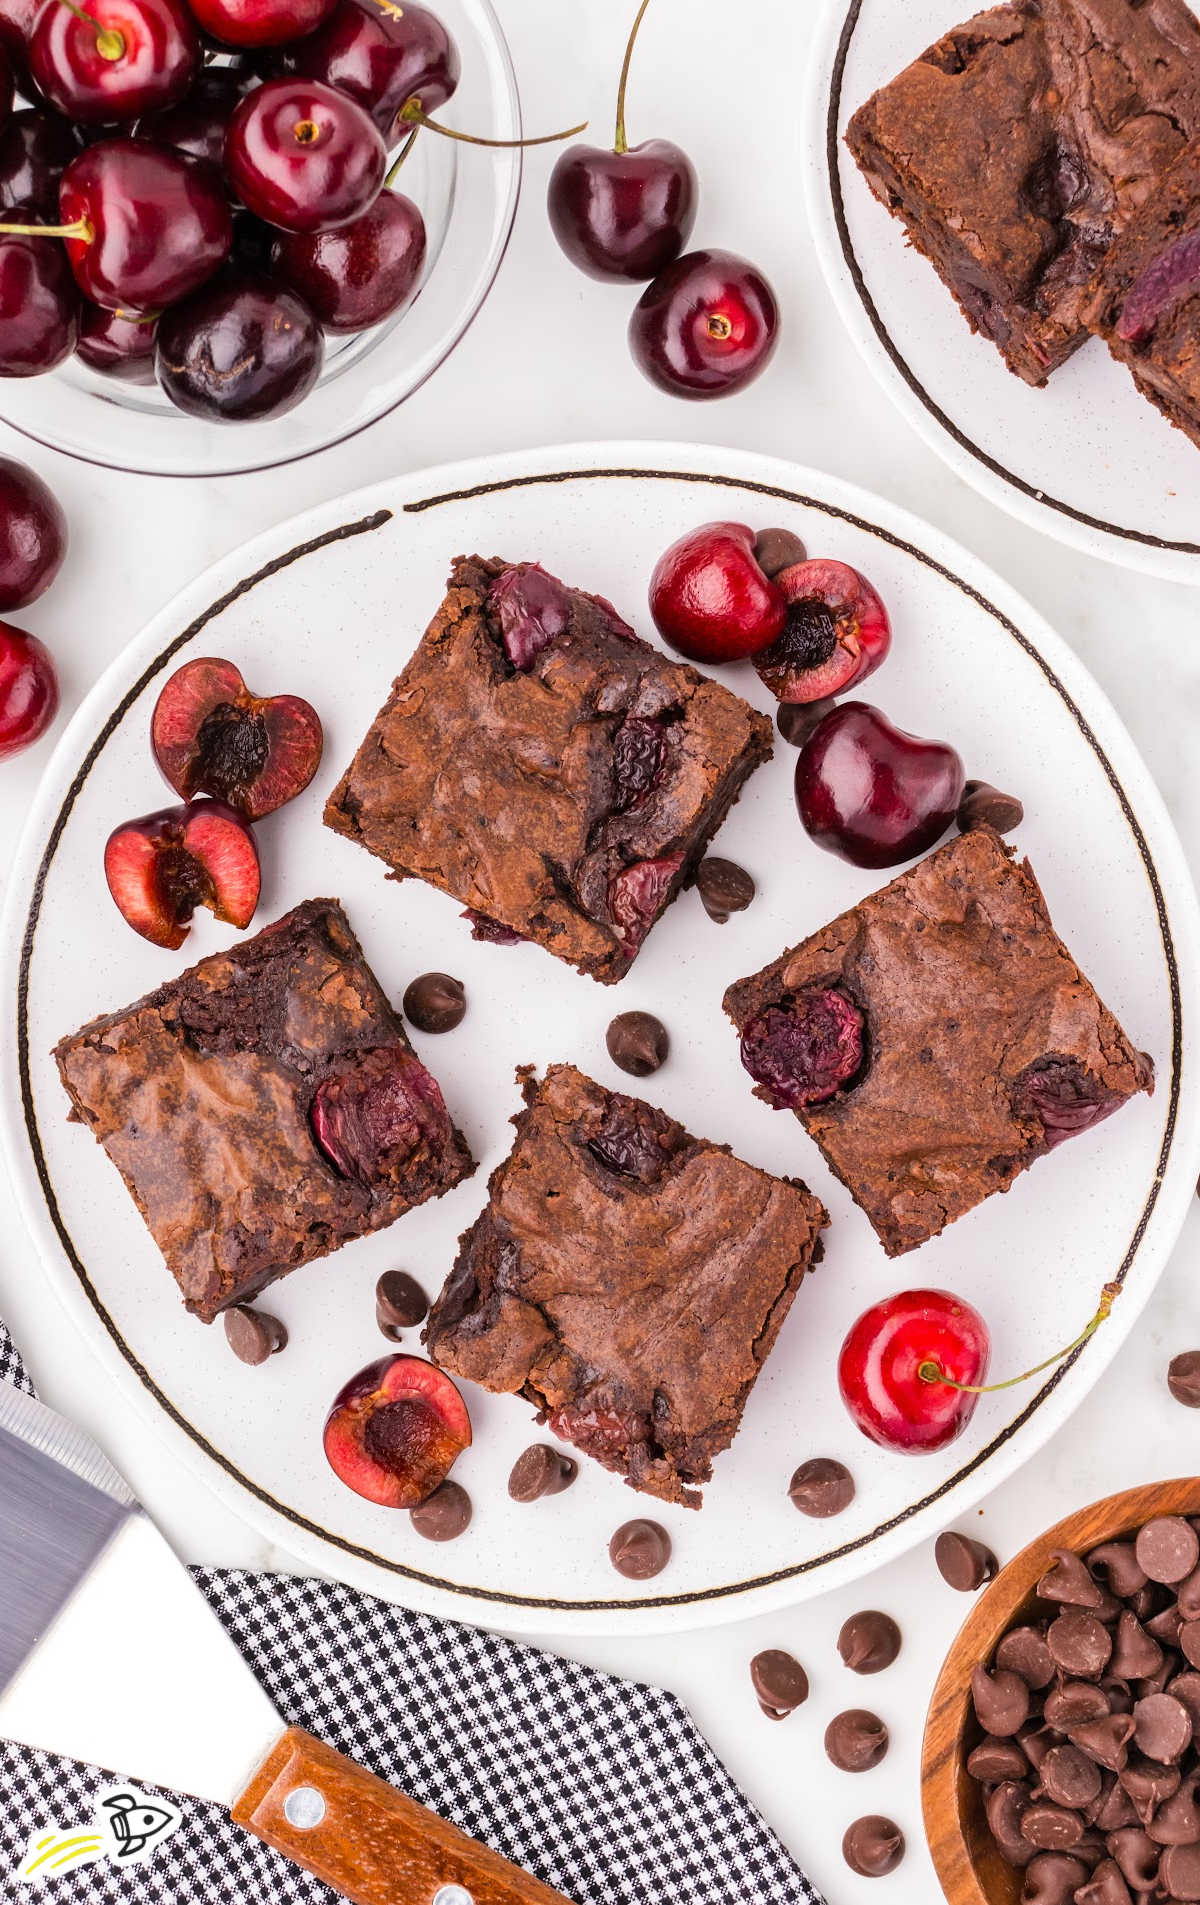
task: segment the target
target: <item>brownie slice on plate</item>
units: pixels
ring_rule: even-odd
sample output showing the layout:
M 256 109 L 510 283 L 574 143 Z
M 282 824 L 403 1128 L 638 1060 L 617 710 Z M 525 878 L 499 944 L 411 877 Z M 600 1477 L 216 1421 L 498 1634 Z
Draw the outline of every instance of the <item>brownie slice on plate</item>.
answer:
M 737 1159 L 727 1148 L 692 1137 L 666 1113 L 643 1101 L 604 1089 L 571 1066 L 554 1065 L 540 1084 L 524 1073 L 525 1109 L 513 1120 L 518 1134 L 510 1155 L 491 1176 L 488 1206 L 460 1242 L 458 1258 L 428 1321 L 424 1337 L 432 1357 L 453 1374 L 531 1401 L 555 1432 L 647 1494 L 697 1507 L 715 1456 L 731 1444 L 749 1395 L 805 1273 L 817 1259 L 826 1211 L 799 1181 L 776 1178 Z
M 605 984 L 623 978 L 653 923 L 688 880 L 748 776 L 772 751 L 772 723 L 727 689 L 641 641 L 606 601 L 565 586 L 536 565 L 474 558 L 456 561 L 445 600 L 326 807 L 326 823 L 384 860 L 396 878 L 421 878 L 449 893 L 475 915 L 477 936 L 527 938 Z
M 909 1252 L 1013 1180 L 1038 1158 L 1153 1087 L 1153 1063 L 1133 1046 L 1056 935 L 1034 873 L 990 829 L 960 836 L 758 972 L 728 988 L 724 1003 L 741 1036 L 742 1060 L 766 1103 L 794 1111 L 872 1224 L 890 1257 Z
M 451 1121 L 436 1082 L 415 1056 L 337 901 L 313 899 L 229 951 L 212 955 L 128 1008 L 97 1019 L 58 1045 L 55 1056 L 76 1117 L 89 1126 L 121 1174 L 181 1290 L 187 1308 L 206 1322 L 284 1274 L 358 1236 L 384 1227 L 416 1205 L 451 1188 L 475 1168 L 464 1140 Z

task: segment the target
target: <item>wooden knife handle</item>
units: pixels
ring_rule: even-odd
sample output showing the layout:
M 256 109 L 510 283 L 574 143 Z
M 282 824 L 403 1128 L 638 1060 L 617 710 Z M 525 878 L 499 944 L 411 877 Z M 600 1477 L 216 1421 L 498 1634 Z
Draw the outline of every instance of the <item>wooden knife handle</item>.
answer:
M 232 1808 L 233 1820 L 357 1905 L 493 1905 L 570 1905 L 570 1901 L 303 1730 L 294 1727 L 285 1733 Z

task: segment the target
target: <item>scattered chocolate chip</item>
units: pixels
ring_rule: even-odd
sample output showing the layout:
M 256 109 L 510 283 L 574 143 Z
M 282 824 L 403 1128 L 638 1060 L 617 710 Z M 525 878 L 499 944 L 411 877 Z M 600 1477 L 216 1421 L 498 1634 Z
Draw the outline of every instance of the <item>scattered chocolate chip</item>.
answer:
M 783 1720 L 807 1700 L 809 1692 L 808 1677 L 800 1663 L 784 1650 L 768 1649 L 756 1655 L 750 1663 L 751 1681 L 761 1709 L 772 1720 Z
M 424 1291 L 412 1276 L 402 1271 L 387 1271 L 379 1279 L 376 1286 L 376 1319 L 384 1335 L 395 1341 L 405 1329 L 414 1328 L 423 1321 L 429 1310 L 429 1303 Z
M 1073 1905 L 1077 1888 L 1089 1878 L 1089 1867 L 1075 1855 L 1055 1852 L 1042 1852 L 1029 1862 L 1021 1895 L 1023 1905 Z
M 807 552 L 804 543 L 791 531 L 779 528 L 768 528 L 758 533 L 754 545 L 754 557 L 761 569 L 769 578 L 773 578 L 787 568 L 807 560 Z
M 1168 1585 L 1180 1582 L 1195 1569 L 1200 1558 L 1200 1538 L 1189 1522 L 1178 1516 L 1166 1516 L 1153 1519 L 1139 1531 L 1135 1545 L 1137 1560 L 1151 1581 Z
M 611 1539 L 609 1546 L 610 1561 L 617 1572 L 632 1580 L 644 1580 L 654 1577 L 666 1567 L 671 1555 L 671 1542 L 669 1534 L 659 1523 L 646 1519 L 634 1519 L 621 1526 Z
M 901 1650 L 901 1635 L 899 1627 L 891 1617 L 877 1610 L 864 1610 L 848 1618 L 842 1625 L 837 1642 L 838 1651 L 844 1664 L 853 1671 L 862 1674 L 872 1674 L 882 1671 L 894 1662 Z
M 657 1071 L 665 1061 L 669 1050 L 669 1035 L 666 1028 L 656 1016 L 646 1011 L 628 1011 L 616 1015 L 607 1027 L 606 1044 L 611 1061 L 624 1072 L 640 1079 Z
M 1178 1353 L 1170 1362 L 1167 1374 L 1168 1387 L 1175 1400 L 1190 1408 L 1200 1408 L 1200 1349 Z
M 950 1587 L 963 1592 L 974 1592 L 994 1577 L 998 1569 L 998 1562 L 992 1551 L 979 1541 L 955 1531 L 947 1531 L 938 1536 L 935 1545 L 935 1560 L 942 1577 Z
M 972 1700 L 976 1716 L 985 1733 L 1002 1738 L 1012 1737 L 1023 1726 L 1030 1712 L 1030 1689 L 1017 1675 L 1001 1670 L 990 1675 L 983 1667 L 977 1667 L 972 1671 L 971 1684 Z
M 745 910 L 754 900 L 756 889 L 752 876 L 735 862 L 709 854 L 701 863 L 696 876 L 696 886 L 707 914 L 715 923 L 725 923 L 731 914 Z
M 963 794 L 957 813 L 957 822 L 960 832 L 966 833 L 984 826 L 989 827 L 1002 834 L 1010 831 L 1021 823 L 1024 817 L 1024 809 L 1020 800 L 999 790 L 987 782 L 969 779 L 965 784 Z
M 421 1504 L 410 1511 L 410 1520 L 415 1531 L 426 1539 L 437 1542 L 453 1540 L 464 1532 L 472 1519 L 472 1504 L 466 1489 L 453 1480 L 446 1480 Z
M 1048 1685 L 1054 1677 L 1056 1669 L 1043 1635 L 1033 1628 L 1025 1626 L 1013 1629 L 1003 1637 L 996 1651 L 996 1665 L 1005 1670 L 1015 1673 L 1034 1689 L 1040 1689 Z
M 836 706 L 834 698 L 826 698 L 809 703 L 780 703 L 776 713 L 776 726 L 784 741 L 799 748 L 803 746 L 819 724 Z
M 245 1305 L 235 1305 L 223 1311 L 225 1333 L 229 1345 L 239 1360 L 249 1365 L 259 1365 L 288 1345 L 288 1333 L 283 1323 L 274 1316 Z
M 899 1827 L 887 1817 L 870 1814 L 853 1822 L 843 1837 L 842 1848 L 845 1861 L 852 1871 L 862 1876 L 873 1877 L 887 1875 L 899 1865 L 905 1853 L 905 1838 Z
M 508 1483 L 508 1495 L 516 1502 L 526 1504 L 563 1491 L 575 1480 L 579 1466 L 574 1459 L 548 1444 L 534 1444 L 525 1450 L 513 1466 Z
M 867 1771 L 879 1764 L 887 1753 L 889 1742 L 888 1728 L 878 1716 L 868 1710 L 850 1709 L 835 1716 L 827 1726 L 824 1736 L 825 1751 L 832 1764 L 840 1770 L 851 1772 Z
M 792 1476 L 788 1492 L 793 1505 L 802 1513 L 811 1517 L 825 1519 L 841 1513 L 855 1497 L 854 1478 L 842 1463 L 832 1458 L 811 1458 L 799 1466 Z
M 432 971 L 419 976 L 410 983 L 403 996 L 403 1012 L 416 1029 L 424 1033 L 439 1034 L 455 1029 L 463 1020 L 466 1010 L 465 988 L 460 980 L 442 972 Z

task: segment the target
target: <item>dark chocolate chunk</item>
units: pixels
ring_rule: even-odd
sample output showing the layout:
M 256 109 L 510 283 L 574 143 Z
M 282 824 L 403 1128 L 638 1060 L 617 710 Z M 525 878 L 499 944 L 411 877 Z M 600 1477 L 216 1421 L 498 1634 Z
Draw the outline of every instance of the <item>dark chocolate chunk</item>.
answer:
M 1190 1523 L 1178 1515 L 1153 1518 L 1139 1531 L 1135 1546 L 1138 1561 L 1150 1580 L 1168 1585 L 1180 1582 L 1195 1569 L 1200 1558 L 1200 1538 Z
M 998 1569 L 997 1559 L 992 1551 L 979 1541 L 956 1531 L 947 1531 L 938 1536 L 935 1545 L 935 1560 L 940 1573 L 949 1586 L 962 1592 L 974 1592 L 994 1577 Z
M 965 784 L 963 794 L 957 813 L 957 825 L 963 834 L 985 825 L 1002 834 L 1010 831 L 1021 823 L 1024 817 L 1024 809 L 1020 800 L 999 790 L 987 782 L 969 779 Z
M 288 1333 L 283 1323 L 274 1316 L 245 1305 L 233 1305 L 223 1312 L 225 1331 L 228 1343 L 239 1360 L 250 1365 L 259 1365 L 287 1346 Z
M 755 540 L 753 552 L 758 565 L 769 578 L 773 578 L 787 568 L 807 560 L 806 547 L 799 537 L 789 530 L 778 528 L 768 528 L 758 533 Z
M 1168 1387 L 1172 1396 L 1183 1405 L 1192 1408 L 1200 1408 L 1200 1349 L 1178 1353 L 1170 1362 L 1167 1374 Z
M 1044 1852 L 1038 1854 L 1028 1865 L 1021 1897 L 1023 1905 L 1072 1905 L 1077 1890 L 1089 1877 L 1089 1867 L 1075 1855 L 1058 1852 Z
M 853 1822 L 844 1835 L 842 1846 L 844 1859 L 851 1870 L 862 1876 L 876 1877 L 888 1874 L 900 1864 L 905 1852 L 905 1836 L 894 1822 L 884 1816 L 868 1815 Z
M 1054 1677 L 1056 1669 L 1043 1635 L 1032 1627 L 1022 1626 L 1009 1631 L 1000 1642 L 996 1652 L 995 1663 L 999 1668 L 1015 1673 L 1033 1689 L 1040 1689 L 1048 1685 Z
M 644 1011 L 628 1011 L 615 1016 L 607 1028 L 606 1045 L 611 1061 L 624 1072 L 639 1078 L 648 1076 L 657 1071 L 665 1061 L 669 1050 L 669 1035 L 665 1026 L 655 1015 Z
M 414 1328 L 423 1321 L 429 1310 L 429 1303 L 424 1291 L 412 1276 L 402 1271 L 387 1271 L 379 1279 L 376 1286 L 376 1318 L 381 1331 L 393 1341 L 406 1329 Z
M 1003 1738 L 1012 1737 L 1024 1724 L 1030 1712 L 1030 1688 L 1016 1674 L 1002 1670 L 990 1675 L 983 1667 L 975 1667 L 971 1679 L 972 1699 L 977 1719 L 985 1732 Z
M 901 1650 L 901 1635 L 899 1627 L 891 1617 L 877 1610 L 865 1610 L 848 1618 L 842 1625 L 837 1642 L 838 1650 L 844 1664 L 853 1671 L 862 1674 L 873 1674 L 884 1670 L 894 1662 Z
M 467 1490 L 453 1480 L 446 1480 L 423 1503 L 410 1511 L 410 1520 L 415 1531 L 426 1539 L 437 1542 L 449 1541 L 461 1535 L 470 1523 L 472 1516 L 472 1505 Z
M 756 889 L 752 876 L 736 862 L 709 854 L 700 864 L 695 883 L 706 912 L 715 923 L 726 923 L 731 914 L 745 910 L 754 900 Z
M 671 1540 L 666 1530 L 654 1521 L 638 1518 L 623 1524 L 610 1540 L 609 1549 L 610 1560 L 617 1572 L 632 1580 L 644 1580 L 654 1577 L 666 1567 L 671 1555 Z
M 827 1726 L 824 1736 L 825 1751 L 832 1764 L 840 1770 L 854 1772 L 869 1770 L 881 1762 L 889 1748 L 889 1732 L 885 1723 L 870 1710 L 850 1709 L 836 1715 Z M 997 1741 L 996 1745 L 1007 1749 L 1009 1743 Z M 1017 1760 L 1024 1760 L 1018 1749 L 1014 1749 Z
M 768 1649 L 756 1655 L 750 1663 L 751 1680 L 761 1709 L 772 1720 L 783 1720 L 807 1700 L 809 1692 L 808 1677 L 800 1663 L 784 1650 Z
M 465 987 L 460 980 L 442 972 L 432 971 L 419 976 L 410 983 L 403 996 L 403 1012 L 408 1019 L 421 1033 L 440 1034 L 456 1028 L 463 1020 L 466 1010 Z
M 798 748 L 803 747 L 815 729 L 837 704 L 833 698 L 824 698 L 810 703 L 781 702 L 776 713 L 776 726 L 782 738 L 788 743 Z
M 512 1500 L 525 1504 L 563 1491 L 574 1481 L 579 1467 L 574 1459 L 548 1444 L 534 1444 L 525 1450 L 515 1463 L 509 1477 L 508 1492 Z
M 799 1466 L 793 1474 L 788 1491 L 793 1505 L 801 1512 L 811 1517 L 825 1519 L 842 1512 L 855 1497 L 855 1483 L 848 1469 L 840 1462 L 832 1458 L 812 1458 Z
M 1072 1674 L 1098 1677 L 1108 1665 L 1113 1646 L 1112 1637 L 1097 1616 L 1084 1610 L 1067 1609 L 1051 1623 L 1046 1636 L 1048 1648 L 1059 1667 Z

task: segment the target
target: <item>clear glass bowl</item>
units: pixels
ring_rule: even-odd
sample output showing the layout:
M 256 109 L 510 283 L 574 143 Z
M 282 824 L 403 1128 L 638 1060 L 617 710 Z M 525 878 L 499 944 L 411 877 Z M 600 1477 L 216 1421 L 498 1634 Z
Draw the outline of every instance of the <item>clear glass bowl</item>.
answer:
M 129 386 L 99 375 L 74 358 L 46 376 L 0 381 L 0 418 L 45 445 L 88 461 L 132 472 L 181 476 L 216 476 L 277 466 L 346 439 L 386 414 L 421 386 L 449 355 L 483 304 L 502 261 L 515 216 L 522 172 L 520 151 L 484 151 L 425 133 L 418 137 L 396 183 L 422 209 L 429 244 L 421 284 L 413 303 L 388 322 L 358 336 L 328 339 L 324 369 L 316 387 L 293 411 L 275 420 L 221 425 L 187 417 L 172 406 L 158 387 Z M 497 140 L 522 136 L 519 97 L 507 43 L 490 0 L 432 0 L 460 47 L 463 74 L 457 91 L 440 115 L 451 125 Z

